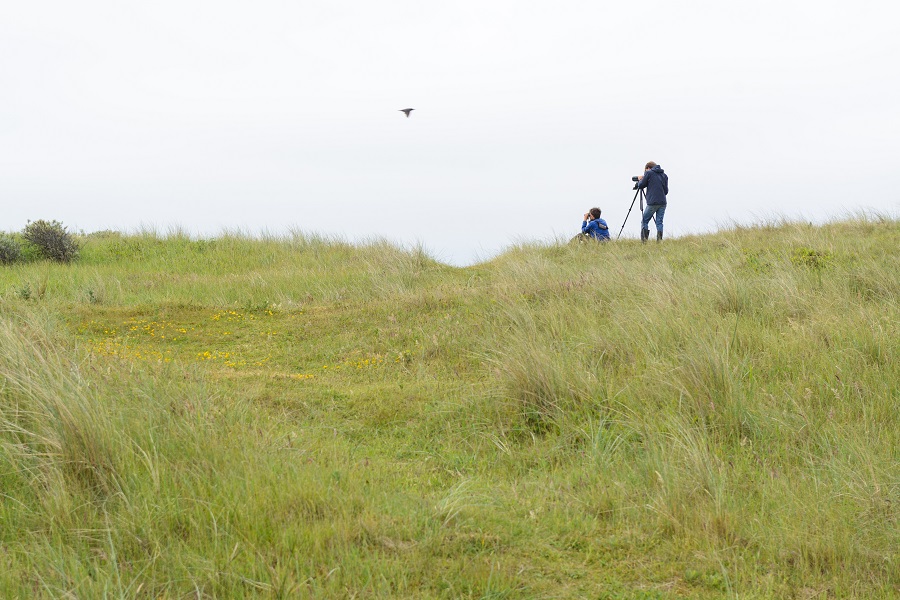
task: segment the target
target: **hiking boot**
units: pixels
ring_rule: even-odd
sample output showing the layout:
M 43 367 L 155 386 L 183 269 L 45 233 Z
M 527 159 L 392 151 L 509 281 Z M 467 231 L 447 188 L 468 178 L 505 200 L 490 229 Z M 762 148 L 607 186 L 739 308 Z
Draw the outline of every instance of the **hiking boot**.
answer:
M 661 231 L 657 231 L 657 242 L 661 241 L 663 238 L 663 232 Z
M 649 229 L 642 229 L 641 232 L 641 242 L 644 243 L 649 239 Z

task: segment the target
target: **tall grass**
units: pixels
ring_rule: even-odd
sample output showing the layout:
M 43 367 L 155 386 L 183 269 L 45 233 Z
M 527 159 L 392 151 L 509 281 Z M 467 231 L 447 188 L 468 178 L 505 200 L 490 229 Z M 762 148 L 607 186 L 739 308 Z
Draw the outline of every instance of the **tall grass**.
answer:
M 819 227 L 783 222 L 649 244 L 522 245 L 484 264 L 462 269 L 440 265 L 419 248 L 402 249 L 377 239 L 361 246 L 300 234 L 258 240 L 234 233 L 204 242 L 179 233 L 108 234 L 86 240 L 80 263 L 16 265 L 0 269 L 0 593 L 12 597 L 340 597 L 863 598 L 900 596 L 900 357 L 897 258 L 900 224 L 888 218 L 861 217 Z
M 515 406 L 523 427 L 543 434 L 551 423 L 559 436 L 583 437 L 584 419 L 613 419 L 619 429 L 633 434 L 617 438 L 617 452 L 628 456 L 628 463 L 601 462 L 610 481 L 633 485 L 631 505 L 621 505 L 622 517 L 636 526 L 653 519 L 667 539 L 700 538 L 703 551 L 727 556 L 736 565 L 753 553 L 761 573 L 735 567 L 732 583 L 761 576 L 764 571 L 823 575 L 841 590 L 856 590 L 861 582 L 882 582 L 878 594 L 897 593 L 897 511 L 895 506 L 900 478 L 898 423 L 898 328 L 896 250 L 860 252 L 873 241 L 855 236 L 859 229 L 872 231 L 867 222 L 841 227 L 735 231 L 720 236 L 647 249 L 635 260 L 635 248 L 624 245 L 596 249 L 597 263 L 584 265 L 575 277 L 568 256 L 553 265 L 544 251 L 542 260 L 518 263 L 531 268 L 515 273 L 516 280 L 538 288 L 512 301 L 494 334 L 499 340 L 492 357 L 503 399 Z M 896 224 L 882 223 L 884 240 L 898 240 Z

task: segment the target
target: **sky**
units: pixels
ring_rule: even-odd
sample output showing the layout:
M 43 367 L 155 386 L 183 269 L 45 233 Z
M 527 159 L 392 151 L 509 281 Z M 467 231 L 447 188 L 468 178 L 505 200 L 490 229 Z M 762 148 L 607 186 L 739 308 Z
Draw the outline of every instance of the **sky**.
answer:
M 900 36 L 895 35 L 900 5 L 886 1 L 652 1 L 645 2 L 489 0 L 371 2 L 360 0 L 231 1 L 7 0 L 0 9 L 0 231 L 19 231 L 32 219 L 60 220 L 71 231 L 180 229 L 202 238 L 230 232 L 277 235 L 300 231 L 360 242 L 381 237 L 407 247 L 422 245 L 439 261 L 462 266 L 486 259 L 517 243 L 566 239 L 579 232 L 583 213 L 600 207 L 615 237 L 638 238 L 639 222 L 631 180 L 652 159 L 669 174 L 667 238 L 784 218 L 820 223 L 865 211 L 900 215 L 900 195 L 891 170 L 900 155 Z M 416 108 L 407 119 L 399 109 Z

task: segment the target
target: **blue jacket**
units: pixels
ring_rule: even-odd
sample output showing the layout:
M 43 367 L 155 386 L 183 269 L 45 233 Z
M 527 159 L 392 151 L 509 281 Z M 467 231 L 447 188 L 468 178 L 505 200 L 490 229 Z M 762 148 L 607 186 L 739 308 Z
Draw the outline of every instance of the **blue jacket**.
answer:
M 650 171 L 646 171 L 638 186 L 641 189 L 646 188 L 646 195 L 647 205 L 667 205 L 666 195 L 668 194 L 668 177 L 660 166 L 656 165 Z
M 606 240 L 610 239 L 610 236 L 607 224 L 605 220 L 601 218 L 597 218 L 590 221 L 583 221 L 582 228 L 582 233 L 590 236 L 598 240 Z

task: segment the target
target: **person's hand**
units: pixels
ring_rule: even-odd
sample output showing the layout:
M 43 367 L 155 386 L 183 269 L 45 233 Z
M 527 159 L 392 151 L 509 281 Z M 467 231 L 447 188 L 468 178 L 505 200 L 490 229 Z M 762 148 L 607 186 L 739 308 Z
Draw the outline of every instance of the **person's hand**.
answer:
M 586 221 L 590 220 L 590 213 L 585 213 L 583 219 Z

